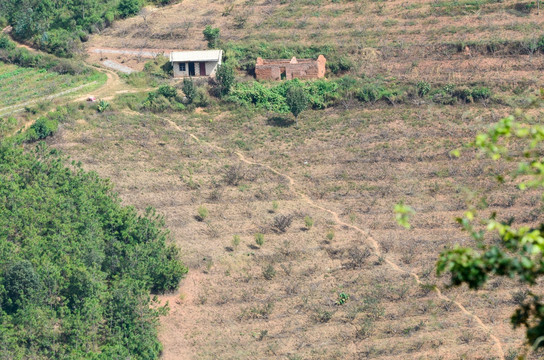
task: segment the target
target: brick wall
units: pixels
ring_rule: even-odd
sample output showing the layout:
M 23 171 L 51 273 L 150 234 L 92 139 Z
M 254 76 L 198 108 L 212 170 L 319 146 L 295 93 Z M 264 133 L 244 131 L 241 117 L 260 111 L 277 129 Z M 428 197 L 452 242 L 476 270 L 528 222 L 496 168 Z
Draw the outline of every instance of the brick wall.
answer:
M 259 80 L 282 80 L 282 72 L 287 80 L 297 78 L 306 80 L 309 79 L 315 79 L 324 77 L 326 69 L 326 60 L 324 56 L 320 55 L 317 60 L 305 59 L 297 60 L 294 56 L 291 60 L 283 59 L 274 60 L 257 58 L 255 70 L 256 78 Z

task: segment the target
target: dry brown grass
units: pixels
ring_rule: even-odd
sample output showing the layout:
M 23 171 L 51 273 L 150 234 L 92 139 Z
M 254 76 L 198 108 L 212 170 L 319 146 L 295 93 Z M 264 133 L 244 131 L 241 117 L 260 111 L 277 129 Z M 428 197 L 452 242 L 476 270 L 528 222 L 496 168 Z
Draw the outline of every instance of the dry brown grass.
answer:
M 177 294 L 165 296 L 172 310 L 162 321 L 161 338 L 165 346 L 164 359 L 213 359 L 266 358 L 339 359 L 378 358 L 482 359 L 499 358 L 496 344 L 474 318 L 462 313 L 456 305 L 438 297 L 431 287 L 418 285 L 409 273 L 418 275 L 423 284 L 437 284 L 448 298 L 458 301 L 481 320 L 501 342 L 505 352 L 520 346 L 523 332 L 512 330 L 507 320 L 516 303 L 518 286 L 514 281 L 494 280 L 485 290 L 470 293 L 466 288 L 446 289 L 447 278 L 436 279 L 433 266 L 440 250 L 455 243 L 468 244 L 468 238 L 455 226 L 454 217 L 461 214 L 464 204 L 463 186 L 484 189 L 491 207 L 528 224 L 541 218 L 536 195 L 497 187 L 488 168 L 489 164 L 467 155 L 461 159 L 451 159 L 447 152 L 467 140 L 509 109 L 468 106 L 452 107 L 387 106 L 377 109 L 330 110 L 303 114 L 301 129 L 272 127 L 261 114 L 246 120 L 237 112 L 223 112 L 220 121 L 216 111 L 180 116 L 129 115 L 120 113 L 84 116 L 85 120 L 67 124 L 51 142 L 91 169 L 113 180 L 124 201 L 142 209 L 151 204 L 165 215 L 173 240 L 178 243 L 192 272 Z M 392 205 L 402 198 L 417 210 L 412 231 L 400 230 L 393 220 Z M 242 162 L 234 141 L 241 137 L 250 148 L 240 154 L 249 161 L 263 164 L 292 178 L 293 182 L 263 166 Z M 285 233 L 274 231 L 274 218 L 279 215 L 293 216 L 293 222 Z M 240 169 L 245 174 L 237 185 L 224 181 L 227 167 Z M 194 218 L 201 204 L 210 211 L 204 222 Z M 329 213 L 309 204 L 307 200 L 338 213 L 342 225 Z M 253 240 L 256 232 L 264 233 L 265 243 L 260 249 Z M 336 305 L 339 292 L 351 295 L 346 304 Z M 240 235 L 242 241 L 236 250 L 232 248 L 232 235 Z M 309 231 L 303 222 L 307 214 L 316 221 Z M 271 265 L 276 276 L 264 275 Z M 332 241 L 326 237 L 331 228 L 335 231 Z M 379 256 L 371 239 L 379 243 Z M 272 212 L 272 201 L 280 205 Z M 368 231 L 365 236 L 353 227 Z
M 190 274 L 177 293 L 161 297 L 170 304 L 170 314 L 162 320 L 160 334 L 166 359 L 500 359 L 495 335 L 507 356 L 513 354 L 522 342 L 524 332 L 512 330 L 508 319 L 524 291 L 514 280 L 495 279 L 483 290 L 474 293 L 464 288 L 446 289 L 447 278 L 435 278 L 435 264 L 439 251 L 456 243 L 471 244 L 453 220 L 462 213 L 469 193 L 464 188 L 483 190 L 491 209 L 528 224 L 543 220 L 538 195 L 496 185 L 489 163 L 476 159 L 471 152 L 456 160 L 448 153 L 512 110 L 496 104 L 445 106 L 421 104 L 387 105 L 381 103 L 365 109 L 347 102 L 345 106 L 301 115 L 301 128 L 270 126 L 265 115 L 241 109 L 212 109 L 190 114 L 157 116 L 149 114 L 111 112 L 98 115 L 83 111 L 80 119 L 64 126 L 50 142 L 84 164 L 86 168 L 112 179 L 125 202 L 141 209 L 151 205 L 164 214 L 173 239 L 182 249 Z M 540 83 L 543 56 L 511 53 L 507 45 L 494 53 L 473 46 L 470 55 L 452 50 L 447 43 L 504 39 L 511 41 L 536 37 L 543 20 L 532 13 L 524 17 L 512 11 L 513 1 L 483 3 L 476 9 L 469 6 L 448 7 L 439 1 L 292 1 L 206 1 L 184 0 L 181 4 L 159 9 L 148 15 L 120 22 L 90 40 L 90 47 L 203 49 L 206 45 L 201 32 L 207 24 L 221 28 L 222 40 L 242 44 L 252 41 L 274 44 L 332 44 L 358 64 L 353 73 L 392 78 L 407 82 L 464 83 L 481 82 L 510 91 L 520 85 L 535 90 Z M 401 199 L 418 210 L 411 230 L 401 230 L 395 223 L 391 208 Z M 278 232 L 277 217 L 292 217 L 291 225 Z M 435 283 L 447 298 L 460 303 L 470 315 L 432 290 Z M 194 217 L 202 205 L 210 212 L 203 222 Z M 264 246 L 255 246 L 255 233 L 264 233 Z M 340 292 L 350 295 L 345 305 L 336 305 Z M 307 215 L 316 221 L 309 231 L 303 221 Z M 237 248 L 231 244 L 234 234 L 242 238 Z M 540 106 L 528 111 L 539 116 Z
M 539 83 L 542 60 L 528 44 L 538 42 L 544 20 L 535 11 L 524 13 L 514 10 L 516 2 L 511 0 L 499 2 L 482 0 L 452 1 L 341 1 L 334 3 L 324 0 L 287 2 L 266 0 L 208 1 L 185 0 L 177 5 L 156 9 L 145 20 L 140 16 L 117 23 L 91 39 L 88 46 L 100 48 L 206 49 L 202 31 L 208 25 L 221 28 L 222 41 L 238 44 L 261 42 L 274 46 L 331 44 L 339 53 L 352 59 L 356 64 L 355 72 L 373 76 L 390 76 L 406 81 L 453 82 L 481 82 L 506 86 L 520 82 Z M 104 55 L 138 69 L 142 67 L 145 60 L 113 55 Z M 244 27 L 235 26 L 241 18 L 246 19 Z M 463 51 L 464 44 L 472 44 L 468 54 Z M 459 53 L 453 44 L 461 44 Z M 516 41 L 524 41 L 524 45 L 516 45 Z

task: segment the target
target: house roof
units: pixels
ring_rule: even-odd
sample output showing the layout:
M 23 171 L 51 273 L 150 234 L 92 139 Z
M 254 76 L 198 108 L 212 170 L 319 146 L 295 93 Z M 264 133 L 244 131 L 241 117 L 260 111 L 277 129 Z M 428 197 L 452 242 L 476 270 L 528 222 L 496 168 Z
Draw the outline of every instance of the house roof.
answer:
M 201 61 L 221 61 L 222 55 L 222 50 L 205 50 L 201 51 L 188 51 L 170 52 L 170 61 L 173 62 Z

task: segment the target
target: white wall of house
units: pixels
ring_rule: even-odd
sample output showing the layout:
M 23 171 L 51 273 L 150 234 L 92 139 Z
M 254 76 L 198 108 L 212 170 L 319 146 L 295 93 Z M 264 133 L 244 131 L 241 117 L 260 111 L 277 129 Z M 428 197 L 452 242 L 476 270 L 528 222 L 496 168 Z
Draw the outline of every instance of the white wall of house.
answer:
M 185 61 L 185 70 L 183 71 L 180 70 L 180 62 L 173 62 L 174 77 L 189 77 L 189 63 Z M 216 71 L 219 63 L 218 61 L 206 61 L 205 64 L 206 72 L 206 76 L 215 76 Z M 195 66 L 195 76 L 201 76 L 200 71 L 200 62 L 194 62 Z

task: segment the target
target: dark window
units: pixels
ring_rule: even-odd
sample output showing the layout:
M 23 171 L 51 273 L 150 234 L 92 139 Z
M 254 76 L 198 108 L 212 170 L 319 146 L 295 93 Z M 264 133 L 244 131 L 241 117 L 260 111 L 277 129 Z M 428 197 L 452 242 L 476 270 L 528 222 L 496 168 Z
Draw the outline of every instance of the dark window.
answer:
M 179 71 L 184 72 L 186 71 L 186 64 L 184 63 L 179 63 Z

